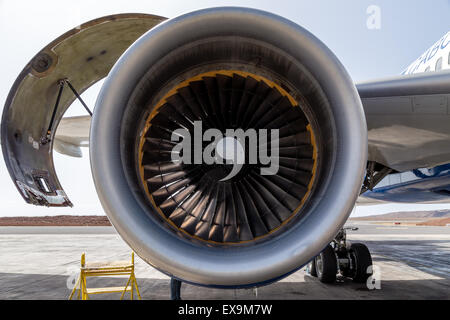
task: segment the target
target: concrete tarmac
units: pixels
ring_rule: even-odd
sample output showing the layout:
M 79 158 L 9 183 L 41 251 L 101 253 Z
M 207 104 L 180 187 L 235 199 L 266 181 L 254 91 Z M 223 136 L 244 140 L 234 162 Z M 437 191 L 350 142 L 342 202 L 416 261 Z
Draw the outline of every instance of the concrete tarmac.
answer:
M 330 285 L 321 284 L 316 278 L 309 276 L 304 268 L 276 283 L 253 290 L 215 289 L 182 284 L 182 299 L 364 299 L 450 299 L 450 227 L 415 227 L 389 226 L 357 221 L 347 225 L 360 227 L 359 231 L 349 231 L 348 236 L 351 241 L 366 243 L 372 252 L 374 264 L 379 272 L 381 289 L 369 290 L 365 284 L 355 284 L 349 279 L 339 279 L 337 283 Z M 129 259 L 131 251 L 112 227 L 0 227 L 0 299 L 67 299 L 79 268 L 81 252 L 85 252 L 87 261 L 108 261 Z M 143 299 L 169 299 L 169 278 L 136 257 L 136 274 L 140 291 Z M 125 285 L 126 279 L 119 277 L 109 278 L 89 278 L 87 287 L 112 286 Z M 112 293 L 92 296 L 92 299 L 118 299 L 121 295 Z

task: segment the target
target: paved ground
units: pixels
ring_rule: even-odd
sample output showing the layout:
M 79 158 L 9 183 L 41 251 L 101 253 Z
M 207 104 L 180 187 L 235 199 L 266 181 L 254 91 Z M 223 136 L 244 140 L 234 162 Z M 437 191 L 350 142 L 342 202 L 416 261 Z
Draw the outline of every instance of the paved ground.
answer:
M 450 299 L 450 227 L 392 227 L 375 225 L 365 222 L 351 222 L 350 225 L 359 226 L 360 230 L 348 234 L 351 240 L 366 243 L 372 252 L 374 263 L 381 271 L 381 290 L 368 290 L 364 284 L 355 284 L 348 280 L 343 280 L 333 285 L 323 285 L 314 278 L 307 275 L 304 268 L 280 282 L 259 288 L 256 296 L 254 290 L 222 290 L 183 285 L 181 294 L 184 299 L 382 299 Z M 0 299 L 67 299 L 70 292 L 68 286 L 75 277 L 81 253 L 86 252 L 87 260 L 120 260 L 129 258 L 130 250 L 111 227 L 0 227 Z M 169 299 L 169 279 L 137 258 L 136 265 L 136 273 L 141 293 L 144 299 Z M 89 279 L 88 286 L 99 286 L 122 285 L 125 279 L 113 278 Z M 118 299 L 117 293 L 92 297 L 95 298 Z

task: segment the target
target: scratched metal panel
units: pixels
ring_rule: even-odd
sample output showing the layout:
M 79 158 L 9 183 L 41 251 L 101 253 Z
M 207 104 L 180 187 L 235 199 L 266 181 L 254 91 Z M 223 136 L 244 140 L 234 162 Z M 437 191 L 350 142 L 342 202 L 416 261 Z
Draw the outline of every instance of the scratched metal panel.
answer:
M 122 14 L 103 17 L 86 23 L 64 34 L 45 47 L 28 63 L 15 82 L 8 96 L 2 116 L 1 139 L 4 158 L 11 177 L 21 194 L 28 203 L 51 206 L 72 206 L 57 178 L 54 168 L 52 153 L 53 140 L 48 143 L 41 142 L 48 128 L 55 104 L 58 88 L 58 80 L 67 78 L 80 94 L 98 81 L 105 77 L 122 53 L 141 35 L 166 18 L 143 14 Z M 53 136 L 63 115 L 75 98 L 72 92 L 67 87 L 63 92 L 52 129 Z

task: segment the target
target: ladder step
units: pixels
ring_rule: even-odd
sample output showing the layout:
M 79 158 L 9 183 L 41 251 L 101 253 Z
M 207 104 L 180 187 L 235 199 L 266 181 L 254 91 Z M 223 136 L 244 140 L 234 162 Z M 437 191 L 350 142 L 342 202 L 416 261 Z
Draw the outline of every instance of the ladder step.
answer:
M 125 291 L 130 292 L 131 290 L 131 286 L 130 286 L 126 289 L 127 288 L 123 286 L 121 287 L 113 287 L 95 288 L 87 288 L 86 290 L 88 294 L 99 294 L 104 293 L 123 292 L 125 289 Z
M 104 269 L 125 268 L 129 268 L 133 267 L 133 264 L 128 261 L 114 261 L 110 262 L 94 262 L 86 263 L 83 269 L 88 270 L 94 270 L 98 269 L 100 270 Z

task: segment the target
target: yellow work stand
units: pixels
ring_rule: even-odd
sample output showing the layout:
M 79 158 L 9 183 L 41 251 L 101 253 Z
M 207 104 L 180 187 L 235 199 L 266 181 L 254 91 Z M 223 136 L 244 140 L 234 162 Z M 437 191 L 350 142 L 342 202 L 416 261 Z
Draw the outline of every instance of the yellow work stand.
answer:
M 82 300 L 88 300 L 90 294 L 96 294 L 117 292 L 121 292 L 122 294 L 120 299 L 122 300 L 126 292 L 130 292 L 130 297 L 133 301 L 134 293 L 134 289 L 135 289 L 139 299 L 141 299 L 134 271 L 134 252 L 132 252 L 131 259 L 131 263 L 128 261 L 104 262 L 98 262 L 86 263 L 85 258 L 85 253 L 82 254 L 81 259 L 81 263 L 80 274 L 74 287 L 70 295 L 69 300 L 73 298 L 74 294 L 78 290 L 77 298 L 80 299 L 80 294 Z M 124 287 L 87 288 L 87 277 L 110 276 L 115 276 L 117 275 L 129 275 L 128 281 Z

